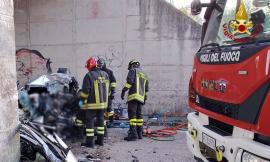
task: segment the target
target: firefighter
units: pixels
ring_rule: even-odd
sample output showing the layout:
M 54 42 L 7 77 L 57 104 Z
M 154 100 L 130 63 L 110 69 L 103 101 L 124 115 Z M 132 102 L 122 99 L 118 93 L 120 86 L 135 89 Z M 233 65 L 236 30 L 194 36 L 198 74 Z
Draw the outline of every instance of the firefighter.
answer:
M 147 75 L 142 71 L 140 67 L 140 63 L 136 60 L 133 60 L 129 62 L 128 68 L 129 72 L 127 77 L 127 81 L 123 89 L 122 90 L 121 97 L 123 101 L 124 99 L 125 93 L 128 89 L 128 112 L 130 127 L 129 131 L 128 136 L 123 139 L 129 141 L 134 141 L 138 139 L 142 139 L 143 131 L 142 107 L 147 99 L 148 87 L 149 82 L 148 79 Z
M 113 114 L 114 114 L 112 110 L 112 101 L 114 98 L 115 91 L 116 85 L 116 80 L 112 70 L 111 70 L 106 67 L 106 63 L 104 59 L 103 58 L 99 58 L 97 62 L 97 65 L 104 71 L 108 74 L 110 83 L 110 93 L 108 101 L 108 106 L 106 115 L 107 114 L 109 118 L 109 126 L 108 124 L 109 128 L 113 123 Z
M 84 111 L 85 109 L 85 116 L 86 138 L 86 142 L 81 144 L 84 146 L 92 148 L 94 147 L 94 119 L 96 116 L 97 128 L 97 139 L 96 144 L 103 146 L 104 134 L 104 109 L 106 109 L 108 105 L 109 83 L 109 79 L 108 74 L 96 67 L 96 59 L 92 57 L 86 62 L 86 67 L 89 71 L 85 76 L 83 81 L 82 90 L 80 93 L 80 99 L 81 97 L 80 106 Z

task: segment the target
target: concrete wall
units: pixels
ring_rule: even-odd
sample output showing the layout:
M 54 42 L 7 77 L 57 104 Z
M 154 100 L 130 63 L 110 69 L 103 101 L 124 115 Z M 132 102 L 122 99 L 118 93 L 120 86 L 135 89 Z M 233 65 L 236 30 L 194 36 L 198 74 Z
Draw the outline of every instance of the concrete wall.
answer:
M 191 72 L 193 55 L 199 47 L 200 29 L 199 25 L 162 0 L 53 0 L 14 0 L 15 4 L 15 15 L 16 43 L 17 49 L 25 47 L 38 50 L 46 57 L 51 58 L 53 62 L 52 66 L 54 71 L 59 67 L 66 67 L 70 68 L 72 73 L 79 79 L 80 83 L 86 71 L 84 67 L 86 59 L 90 56 L 99 56 L 103 57 L 107 60 L 107 64 L 114 70 L 118 83 L 118 89 L 117 98 L 119 98 L 120 90 L 124 84 L 127 73 L 127 65 L 130 60 L 135 58 L 141 61 L 143 69 L 149 74 L 151 87 L 151 92 L 144 112 L 150 113 L 154 112 L 175 111 L 186 110 L 187 104 L 187 94 L 188 82 Z M 118 100 L 114 106 L 124 105 L 123 101 Z
M 1 66 L 0 71 L 0 128 L 0 161 L 12 162 L 19 161 L 19 153 L 20 149 L 19 144 L 18 124 L 17 101 L 16 78 L 16 73 L 15 54 L 14 56 L 15 48 L 14 26 L 13 17 L 13 0 L 0 0 L 0 36 L 1 34 L 0 41 L 0 62 Z

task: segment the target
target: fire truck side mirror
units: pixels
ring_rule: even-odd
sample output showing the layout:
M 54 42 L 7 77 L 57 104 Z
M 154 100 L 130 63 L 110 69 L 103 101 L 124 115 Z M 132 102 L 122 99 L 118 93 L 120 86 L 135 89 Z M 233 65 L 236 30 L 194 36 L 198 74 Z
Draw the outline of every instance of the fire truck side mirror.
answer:
M 200 0 L 193 0 L 191 4 L 191 14 L 194 15 L 199 15 L 201 12 L 202 8 L 202 4 Z
M 257 7 L 266 7 L 266 6 L 270 7 L 270 0 L 254 0 L 253 3 L 254 6 Z

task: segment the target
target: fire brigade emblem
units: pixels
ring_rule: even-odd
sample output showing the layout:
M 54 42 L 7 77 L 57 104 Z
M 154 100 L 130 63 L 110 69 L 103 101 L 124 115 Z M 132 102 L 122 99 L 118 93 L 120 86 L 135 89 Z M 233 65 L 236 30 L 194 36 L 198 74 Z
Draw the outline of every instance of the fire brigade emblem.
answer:
M 240 0 L 240 3 L 235 15 L 234 19 L 229 21 L 229 23 L 225 23 L 223 26 L 224 37 L 225 36 L 236 42 L 247 42 L 255 39 L 259 34 L 263 32 L 264 29 L 262 24 L 265 22 L 265 14 L 263 10 L 256 10 L 249 14 L 248 13 L 245 5 L 243 1 L 244 0 Z
M 235 16 L 235 20 L 231 20 L 229 23 L 229 28 L 231 32 L 231 34 L 235 35 L 240 34 L 246 34 L 251 35 L 251 31 L 253 27 L 253 22 L 249 20 L 249 18 L 248 14 L 246 10 L 246 8 L 243 2 L 243 0 L 241 0 L 240 3 L 238 10 Z

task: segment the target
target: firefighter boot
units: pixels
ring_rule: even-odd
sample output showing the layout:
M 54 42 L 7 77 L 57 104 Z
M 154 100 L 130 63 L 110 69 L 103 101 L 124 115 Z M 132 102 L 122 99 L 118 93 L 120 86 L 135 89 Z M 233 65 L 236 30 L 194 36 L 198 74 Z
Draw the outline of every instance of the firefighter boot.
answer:
M 130 126 L 130 129 L 127 137 L 124 138 L 124 140 L 129 141 L 136 141 L 138 138 L 136 127 L 137 126 Z
M 137 126 L 137 129 L 138 139 L 142 139 L 143 137 L 143 127 L 141 126 Z
M 81 144 L 82 147 L 94 148 L 94 137 L 87 137 L 86 140 L 86 142 Z
M 97 135 L 97 141 L 96 139 L 95 144 L 102 146 L 104 145 L 104 135 Z

